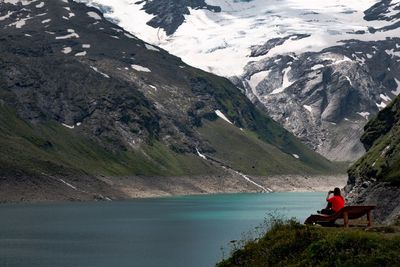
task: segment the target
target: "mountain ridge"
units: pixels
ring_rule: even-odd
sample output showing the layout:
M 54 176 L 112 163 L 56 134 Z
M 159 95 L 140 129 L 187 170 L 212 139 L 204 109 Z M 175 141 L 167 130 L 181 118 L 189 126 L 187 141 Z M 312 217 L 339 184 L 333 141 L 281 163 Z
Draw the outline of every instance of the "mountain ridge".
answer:
M 368 117 L 374 115 L 399 93 L 400 82 L 398 62 L 399 32 L 397 20 L 399 13 L 397 1 L 385 1 L 365 0 L 356 2 L 342 1 L 327 1 L 316 4 L 302 1 L 274 1 L 269 4 L 262 0 L 244 1 L 227 1 L 211 0 L 204 2 L 221 9 L 204 8 L 184 0 L 177 2 L 166 0 L 144 1 L 128 6 L 104 0 L 85 0 L 88 5 L 101 8 L 105 6 L 111 8 L 104 13 L 107 19 L 116 20 L 121 26 L 146 40 L 182 57 L 183 60 L 201 68 L 227 77 L 258 106 L 263 106 L 269 115 L 311 148 L 329 159 L 354 162 L 365 152 L 359 140 Z M 174 15 L 177 11 L 181 15 L 184 9 L 184 21 L 159 20 Z M 160 24 L 149 26 L 146 22 L 157 20 Z M 138 19 L 129 19 L 127 13 L 136 15 Z M 174 31 L 164 31 L 174 25 Z
M 27 186 L 21 194 L 17 189 L 24 184 L 13 177 L 22 171 L 24 177 L 34 176 L 37 181 L 38 196 L 53 198 L 54 194 L 46 195 L 46 186 L 69 189 L 61 194 L 60 198 L 84 198 L 126 198 L 130 185 L 129 179 L 118 179 L 113 181 L 112 177 L 142 177 L 211 176 L 214 191 L 222 191 L 230 185 L 237 190 L 260 190 L 240 175 L 226 170 L 216 163 L 204 159 L 204 155 L 218 159 L 241 173 L 260 176 L 267 175 L 294 174 L 305 175 L 331 173 L 336 169 L 335 165 L 308 149 L 289 133 L 255 107 L 229 80 L 189 66 L 160 48 L 148 44 L 105 19 L 98 10 L 75 2 L 58 0 L 49 2 L 32 1 L 2 2 L 0 9 L 0 30 L 5 37 L 1 38 L 0 59 L 2 87 L 0 91 L 2 123 L 0 127 L 6 153 L 1 153 L 2 171 L 2 182 L 29 200 L 30 190 Z M 239 141 L 248 143 L 238 151 L 222 137 L 233 132 L 240 136 Z M 201 181 L 188 181 L 188 187 L 194 192 L 207 192 L 201 186 Z M 259 159 L 255 157 L 254 150 L 265 155 Z M 96 189 L 95 184 L 105 185 L 101 190 Z M 202 131 L 206 124 L 212 131 Z M 122 181 L 118 190 L 112 186 Z M 79 176 L 87 177 L 87 181 L 80 181 Z M 269 149 L 275 150 L 274 154 L 267 153 Z M 217 132 L 218 142 L 213 142 Z M 222 151 L 215 149 L 220 144 Z M 243 156 L 249 159 L 242 162 Z

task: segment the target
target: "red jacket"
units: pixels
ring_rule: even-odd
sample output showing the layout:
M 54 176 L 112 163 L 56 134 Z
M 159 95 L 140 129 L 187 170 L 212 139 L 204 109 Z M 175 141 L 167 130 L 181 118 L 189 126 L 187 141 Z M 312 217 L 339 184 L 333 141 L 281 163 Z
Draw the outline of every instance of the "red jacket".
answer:
M 334 196 L 326 200 L 332 204 L 332 210 L 335 212 L 337 212 L 342 209 L 345 205 L 345 201 L 343 197 L 341 196 Z

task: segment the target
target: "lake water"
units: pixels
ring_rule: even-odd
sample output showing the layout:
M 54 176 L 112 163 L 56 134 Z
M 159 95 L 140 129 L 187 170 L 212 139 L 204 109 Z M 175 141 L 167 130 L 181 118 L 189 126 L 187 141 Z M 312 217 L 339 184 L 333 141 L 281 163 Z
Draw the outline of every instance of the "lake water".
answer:
M 271 194 L 228 194 L 205 196 L 189 196 L 133 200 L 116 202 L 35 204 L 0 205 L 0 266 L 54 267 L 75 266 L 93 267 L 158 266 L 212 266 L 222 258 L 222 246 L 226 254 L 229 241 L 240 239 L 243 233 L 253 229 L 262 223 L 269 212 L 298 218 L 302 222 L 312 212 L 324 206 L 325 193 L 273 193 Z

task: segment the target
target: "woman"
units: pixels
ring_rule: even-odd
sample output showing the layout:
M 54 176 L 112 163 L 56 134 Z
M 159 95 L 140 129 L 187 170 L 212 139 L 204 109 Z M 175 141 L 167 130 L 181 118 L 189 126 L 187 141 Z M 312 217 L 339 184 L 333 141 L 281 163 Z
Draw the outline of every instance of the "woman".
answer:
M 329 191 L 327 196 L 326 200 L 328 203 L 326 208 L 319 211 L 319 213 L 329 215 L 331 215 L 341 210 L 345 205 L 345 200 L 343 196 L 341 195 L 341 191 L 339 188 L 335 188 L 334 191 Z M 334 196 L 330 197 L 332 193 L 334 194 L 332 195 Z

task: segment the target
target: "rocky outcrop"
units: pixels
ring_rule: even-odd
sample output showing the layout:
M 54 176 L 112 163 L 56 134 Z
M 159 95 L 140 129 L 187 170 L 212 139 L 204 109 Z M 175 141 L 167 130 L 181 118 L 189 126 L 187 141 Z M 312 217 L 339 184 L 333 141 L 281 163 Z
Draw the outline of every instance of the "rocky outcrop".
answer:
M 262 103 L 269 115 L 298 137 L 316 151 L 333 160 L 341 160 L 354 161 L 365 152 L 359 140 L 362 133 L 362 128 L 370 117 L 384 107 L 399 93 L 400 79 L 399 71 L 400 41 L 399 37 L 376 42 L 348 41 L 343 45 L 325 49 L 319 52 L 307 52 L 299 55 L 295 54 L 281 55 L 271 58 L 267 58 L 248 65 L 244 74 L 237 79 L 232 79 L 237 85 L 245 90 L 247 96 L 255 102 Z
M 361 204 L 373 204 L 377 205 L 374 215 L 379 221 L 392 222 L 400 218 L 400 119 L 400 97 L 397 97 L 389 106 L 384 109 L 373 119 L 365 126 L 365 131 L 361 138 L 367 153 L 348 170 L 349 178 L 346 188 L 348 196 L 352 203 Z
M 379 27 L 369 27 L 369 31 L 373 33 L 379 31 L 387 31 L 399 28 L 400 27 L 400 23 L 398 20 L 400 17 L 400 3 L 392 0 L 382 0 L 373 5 L 371 8 L 367 9 L 364 13 L 365 14 L 364 19 L 368 21 L 376 21 L 385 22 L 386 25 L 383 25 Z

